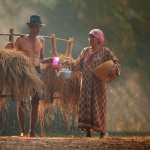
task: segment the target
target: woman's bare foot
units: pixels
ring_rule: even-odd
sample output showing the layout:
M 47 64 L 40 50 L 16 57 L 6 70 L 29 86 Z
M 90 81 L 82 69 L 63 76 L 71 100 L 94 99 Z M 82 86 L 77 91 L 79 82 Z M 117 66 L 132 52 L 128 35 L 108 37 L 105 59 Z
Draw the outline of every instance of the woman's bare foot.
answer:
M 90 129 L 86 129 L 86 137 L 91 137 L 91 134 Z
M 108 135 L 108 133 L 102 132 L 100 133 L 100 137 L 98 138 L 102 139 L 106 138 Z

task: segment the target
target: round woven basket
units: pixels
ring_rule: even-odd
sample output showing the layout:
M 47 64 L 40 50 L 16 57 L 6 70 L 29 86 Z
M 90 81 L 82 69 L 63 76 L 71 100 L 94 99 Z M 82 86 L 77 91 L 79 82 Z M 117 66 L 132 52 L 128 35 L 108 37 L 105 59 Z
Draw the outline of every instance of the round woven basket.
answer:
M 104 82 L 110 82 L 112 79 L 108 76 L 110 72 L 114 65 L 113 61 L 112 60 L 108 60 L 110 61 L 107 61 L 101 64 L 94 69 L 93 72 L 98 79 Z

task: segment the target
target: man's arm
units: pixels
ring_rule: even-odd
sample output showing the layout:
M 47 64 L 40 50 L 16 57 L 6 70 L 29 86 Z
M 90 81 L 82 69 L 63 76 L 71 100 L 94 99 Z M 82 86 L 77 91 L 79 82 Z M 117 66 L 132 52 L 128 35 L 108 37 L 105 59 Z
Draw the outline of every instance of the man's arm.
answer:
M 44 54 L 45 44 L 45 39 L 43 38 L 39 39 L 41 40 L 42 46 L 40 53 L 40 59 L 43 59 L 44 58 Z
M 41 40 L 42 46 L 40 53 L 40 62 L 43 63 L 51 62 L 52 60 L 52 58 L 44 58 L 44 54 L 45 44 L 45 39 L 43 38 L 39 39 Z
M 14 47 L 15 49 L 20 50 L 20 47 L 19 46 L 21 37 L 18 37 L 15 42 Z

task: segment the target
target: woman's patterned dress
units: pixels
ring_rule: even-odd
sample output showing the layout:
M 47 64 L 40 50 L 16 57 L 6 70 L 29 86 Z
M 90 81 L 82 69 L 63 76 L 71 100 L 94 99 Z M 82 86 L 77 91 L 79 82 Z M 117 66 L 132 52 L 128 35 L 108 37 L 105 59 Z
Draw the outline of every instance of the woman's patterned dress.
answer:
M 87 47 L 82 50 L 82 51 L 75 63 L 75 68 L 80 71 L 82 72 L 82 78 L 81 89 L 79 106 L 79 110 L 78 127 L 84 130 L 85 129 L 92 129 L 99 132 L 105 132 L 106 130 L 106 115 L 107 117 L 106 108 L 106 83 L 104 83 L 97 79 L 95 75 L 93 73 L 94 68 L 99 65 L 106 61 L 111 60 L 113 60 L 114 64 L 114 68 L 116 69 L 116 75 L 114 76 L 120 75 L 120 63 L 118 59 L 116 57 L 108 48 L 104 47 L 100 48 L 102 49 L 96 52 L 93 52 L 91 47 Z

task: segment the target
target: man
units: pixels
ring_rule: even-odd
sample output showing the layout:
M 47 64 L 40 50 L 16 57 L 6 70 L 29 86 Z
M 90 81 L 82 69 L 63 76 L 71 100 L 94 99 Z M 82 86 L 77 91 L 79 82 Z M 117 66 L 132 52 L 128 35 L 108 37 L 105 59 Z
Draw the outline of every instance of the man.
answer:
M 33 65 L 41 77 L 42 73 L 40 66 L 40 62 L 44 60 L 44 55 L 45 39 L 40 37 L 39 36 L 39 32 L 41 31 L 41 27 L 43 26 L 40 16 L 36 15 L 32 15 L 30 18 L 30 22 L 25 23 L 28 25 L 29 31 L 29 35 L 22 37 L 18 37 L 15 42 L 15 48 L 21 51 L 28 57 L 29 57 Z M 38 95 L 36 91 L 35 91 L 32 97 L 31 101 L 31 105 L 30 124 L 30 130 L 28 135 L 29 137 L 33 137 L 35 136 L 34 131 L 38 117 L 38 109 L 40 97 Z M 27 134 L 25 128 L 25 114 L 24 109 L 26 105 L 26 101 L 24 100 L 22 100 L 19 105 L 18 110 L 18 119 L 20 124 L 21 132 L 21 136 L 27 136 Z

